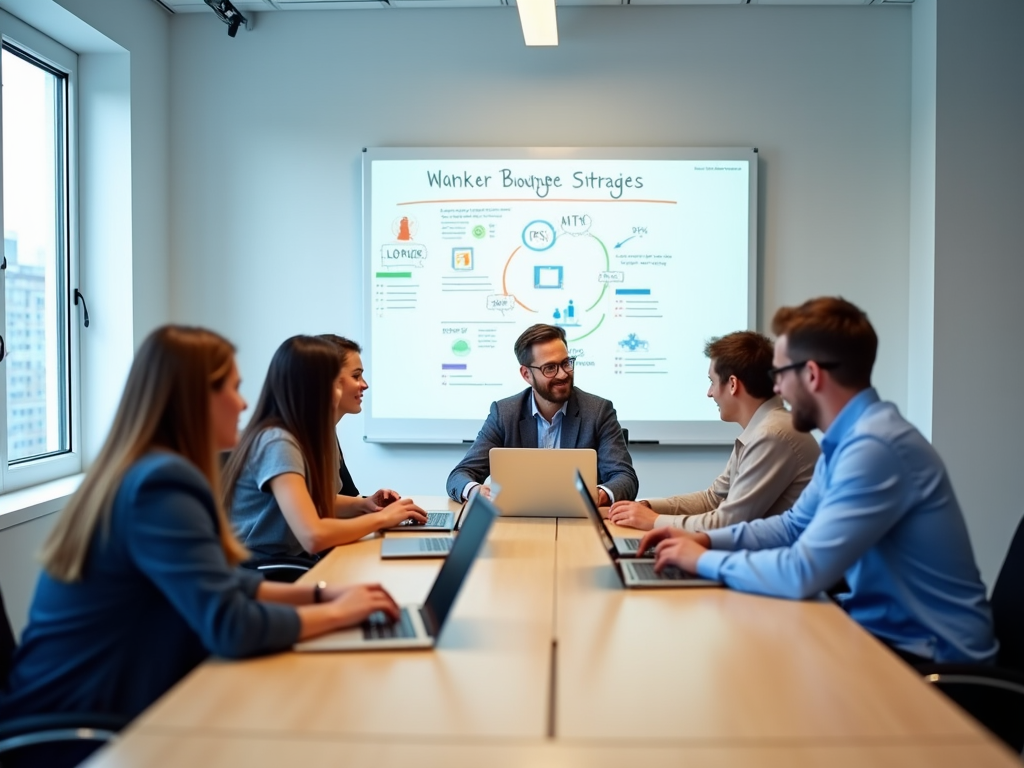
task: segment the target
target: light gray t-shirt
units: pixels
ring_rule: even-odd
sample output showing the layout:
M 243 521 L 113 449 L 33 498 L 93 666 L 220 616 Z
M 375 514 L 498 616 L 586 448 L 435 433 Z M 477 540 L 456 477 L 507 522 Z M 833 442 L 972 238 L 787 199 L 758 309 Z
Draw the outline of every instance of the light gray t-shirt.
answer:
M 283 428 L 271 427 L 262 431 L 252 445 L 245 465 L 235 486 L 230 515 L 239 539 L 257 558 L 285 556 L 314 559 L 310 553 L 306 553 L 291 530 L 270 488 L 270 480 L 285 473 L 294 473 L 306 478 L 308 473 L 307 465 L 297 440 Z M 335 476 L 336 492 L 340 490 L 340 478 Z

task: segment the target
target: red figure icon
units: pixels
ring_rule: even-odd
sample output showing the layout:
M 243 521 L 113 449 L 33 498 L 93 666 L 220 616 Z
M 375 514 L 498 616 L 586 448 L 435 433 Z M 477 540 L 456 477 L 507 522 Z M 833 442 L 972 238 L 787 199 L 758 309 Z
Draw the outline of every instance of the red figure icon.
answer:
M 410 231 L 409 221 L 408 217 L 402 217 L 399 226 L 399 231 L 397 237 L 398 241 L 411 241 L 412 237 Z

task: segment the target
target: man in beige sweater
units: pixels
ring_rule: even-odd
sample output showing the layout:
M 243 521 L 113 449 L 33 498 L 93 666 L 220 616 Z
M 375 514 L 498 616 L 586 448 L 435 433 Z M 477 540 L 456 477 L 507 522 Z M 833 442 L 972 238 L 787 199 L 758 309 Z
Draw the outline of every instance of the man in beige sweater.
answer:
M 781 513 L 790 508 L 810 480 L 820 451 L 814 438 L 793 428 L 791 416 L 774 392 L 769 373 L 773 357 L 773 343 L 766 337 L 753 331 L 741 331 L 712 340 L 705 346 L 705 355 L 710 358 L 708 396 L 716 401 L 723 421 L 739 423 L 743 430 L 735 444 L 724 471 L 707 490 L 659 499 L 633 501 L 619 500 L 611 506 L 608 518 L 615 524 L 645 530 L 662 527 L 674 527 L 692 531 L 704 531 Z

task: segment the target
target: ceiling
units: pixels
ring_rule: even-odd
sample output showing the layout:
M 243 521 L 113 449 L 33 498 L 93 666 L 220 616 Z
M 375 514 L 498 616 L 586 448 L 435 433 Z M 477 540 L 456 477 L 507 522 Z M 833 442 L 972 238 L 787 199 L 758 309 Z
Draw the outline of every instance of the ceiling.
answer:
M 363 9 L 368 8 L 449 8 L 514 6 L 517 0 L 232 0 L 233 5 L 242 13 L 266 11 Z M 803 5 L 823 6 L 910 5 L 914 0 L 555 0 L 559 6 L 648 5 Z M 213 12 L 203 0 L 153 0 L 173 13 Z

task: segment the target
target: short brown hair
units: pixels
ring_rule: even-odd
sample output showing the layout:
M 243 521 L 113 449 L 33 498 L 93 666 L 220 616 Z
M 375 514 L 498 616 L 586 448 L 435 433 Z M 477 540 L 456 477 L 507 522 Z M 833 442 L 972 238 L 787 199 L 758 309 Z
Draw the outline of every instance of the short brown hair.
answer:
M 762 334 L 752 331 L 739 331 L 720 337 L 710 339 L 705 345 L 704 354 L 712 360 L 714 369 L 720 381 L 725 381 L 731 376 L 735 376 L 751 396 L 760 399 L 767 399 L 773 396 L 773 385 L 768 375 L 773 361 L 773 342 Z
M 516 357 L 520 365 L 529 366 L 533 361 L 532 347 L 537 344 L 559 339 L 565 344 L 566 336 L 564 329 L 560 327 L 546 324 L 535 324 L 524 331 L 515 342 L 514 349 Z
M 835 364 L 829 373 L 837 383 L 846 387 L 866 388 L 870 386 L 871 374 L 876 357 L 878 341 L 877 336 L 866 314 L 852 303 L 840 297 L 820 297 L 807 301 L 798 307 L 782 307 L 774 315 L 772 330 L 778 336 L 786 335 L 791 359 L 795 361 L 806 360 Z

